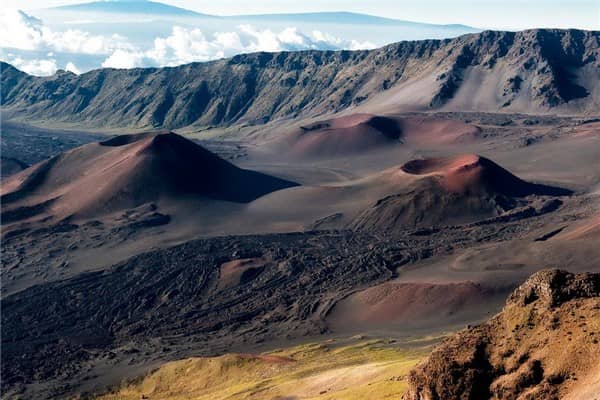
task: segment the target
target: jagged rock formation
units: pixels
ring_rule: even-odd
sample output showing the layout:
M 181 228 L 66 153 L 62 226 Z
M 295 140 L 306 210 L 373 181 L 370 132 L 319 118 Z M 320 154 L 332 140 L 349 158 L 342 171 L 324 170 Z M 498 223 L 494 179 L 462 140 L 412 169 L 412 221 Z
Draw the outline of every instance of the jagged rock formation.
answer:
M 410 388 L 405 400 L 462 399 L 546 399 L 585 398 L 600 389 L 600 383 L 598 379 L 600 352 L 600 273 L 574 274 L 559 270 L 545 270 L 535 274 L 512 293 L 501 313 L 483 324 L 460 332 L 446 340 L 433 351 L 431 355 L 410 374 L 409 381 Z
M 178 128 L 191 125 L 202 127 L 248 123 L 255 124 L 277 119 L 322 114 L 361 104 L 394 109 L 459 109 L 463 111 L 510 111 L 596 113 L 600 106 L 600 32 L 592 31 L 540 29 L 517 32 L 490 31 L 462 36 L 454 39 L 401 42 L 370 51 L 314 51 L 248 54 L 206 63 L 195 63 L 172 68 L 153 68 L 124 70 L 100 69 L 79 76 L 66 72 L 43 78 L 29 76 L 4 63 L 1 67 L 1 104 L 23 117 L 84 124 L 91 126 Z

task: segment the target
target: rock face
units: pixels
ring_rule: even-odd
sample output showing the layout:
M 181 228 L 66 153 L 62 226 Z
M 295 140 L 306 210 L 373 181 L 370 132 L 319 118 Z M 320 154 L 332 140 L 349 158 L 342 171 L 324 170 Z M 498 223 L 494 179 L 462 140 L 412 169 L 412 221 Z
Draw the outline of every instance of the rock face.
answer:
M 248 54 L 206 63 L 195 63 L 172 68 L 153 68 L 124 70 L 102 69 L 80 75 L 64 72 L 45 78 L 29 76 L 4 63 L 1 64 L 1 95 L 4 106 L 30 119 L 83 123 L 90 126 L 179 128 L 192 125 L 201 127 L 249 123 L 262 123 L 272 120 L 332 112 L 372 101 L 400 109 L 459 109 L 463 111 L 525 111 L 536 112 L 595 113 L 600 107 L 600 38 L 599 31 L 559 30 L 542 29 L 517 32 L 487 31 L 451 39 L 401 42 L 370 51 L 314 51 Z
M 579 393 L 599 393 L 600 381 L 597 377 L 600 355 L 600 273 L 573 274 L 559 270 L 547 270 L 536 273 L 512 293 L 501 313 L 481 325 L 461 331 L 443 342 L 409 376 L 409 390 L 404 398 L 408 400 L 467 399 L 547 399 L 584 398 Z
M 600 296 L 600 274 L 582 274 L 574 275 L 558 270 L 548 270 L 539 272 L 531 277 L 522 285 L 515 290 L 509 298 L 507 302 L 509 305 L 526 306 L 534 302 L 538 302 L 546 306 L 547 308 L 558 307 L 562 304 L 578 298 L 591 298 Z

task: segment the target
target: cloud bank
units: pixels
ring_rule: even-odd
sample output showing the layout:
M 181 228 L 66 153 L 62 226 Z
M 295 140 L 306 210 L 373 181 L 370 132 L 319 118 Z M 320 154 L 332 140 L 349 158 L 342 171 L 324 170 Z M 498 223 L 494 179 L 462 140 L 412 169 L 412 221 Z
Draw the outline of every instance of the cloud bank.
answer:
M 174 26 L 167 37 L 156 37 L 150 46 L 143 48 L 134 45 L 125 37 L 118 35 L 94 35 L 78 29 L 72 29 L 58 32 L 46 27 L 42 21 L 19 10 L 0 10 L 0 48 L 15 50 L 53 52 L 73 54 L 73 60 L 82 55 L 105 56 L 98 67 L 129 68 L 151 66 L 174 66 L 192 62 L 213 60 L 244 53 L 263 51 L 272 52 L 316 49 L 325 50 L 352 49 L 350 50 L 365 49 L 376 47 L 372 43 L 341 39 L 320 31 L 314 31 L 308 34 L 300 31 L 294 27 L 287 27 L 278 32 L 268 29 L 261 29 L 248 25 L 240 25 L 233 31 L 208 34 L 197 28 Z M 51 75 L 58 69 L 56 59 L 24 59 L 23 53 L 6 60 L 26 72 L 36 75 Z M 80 72 L 72 60 L 60 67 L 76 73 Z
M 286 28 L 279 32 L 274 32 L 268 29 L 261 30 L 249 25 L 240 25 L 236 31 L 228 32 L 218 32 L 208 37 L 198 28 L 187 28 L 179 26 L 173 26 L 171 34 L 167 37 L 157 37 L 152 48 L 145 51 L 139 51 L 117 50 L 103 62 L 102 67 L 127 68 L 149 65 L 162 66 L 174 66 L 199 61 L 206 61 L 228 57 L 238 54 L 263 51 L 268 52 L 307 50 L 312 49 L 328 50 L 347 49 L 363 49 L 376 47 L 372 44 L 367 42 L 345 41 L 314 30 L 311 35 L 307 35 L 292 27 Z
M 21 10 L 9 9 L 0 10 L 0 47 L 27 50 L 44 50 L 85 54 L 109 54 L 119 49 L 132 49 L 132 45 L 128 42 L 126 38 L 119 35 L 104 36 L 91 34 L 82 30 L 72 29 L 60 32 L 56 32 L 45 26 L 41 20 L 27 14 Z
M 58 69 L 57 65 L 56 60 L 52 59 L 32 59 L 26 60 L 20 57 L 12 55 L 14 58 L 9 58 L 11 64 L 17 68 L 32 75 L 42 76 L 46 76 L 53 75 Z

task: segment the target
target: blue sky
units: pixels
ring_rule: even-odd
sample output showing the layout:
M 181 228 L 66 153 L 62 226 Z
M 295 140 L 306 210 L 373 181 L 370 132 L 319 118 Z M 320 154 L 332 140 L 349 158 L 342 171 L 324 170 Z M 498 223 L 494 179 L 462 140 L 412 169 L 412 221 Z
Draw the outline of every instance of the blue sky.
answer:
M 220 15 L 295 12 L 336 11 L 353 11 L 422 22 L 441 23 L 459 23 L 486 28 L 496 28 L 516 30 L 537 27 L 549 27 L 595 29 L 600 29 L 600 0 L 574 0 L 570 1 L 542 0 L 519 1 L 515 0 L 454 0 L 450 1 L 434 0 L 371 0 L 367 1 L 335 0 L 252 0 L 220 0 L 216 1 L 194 0 L 165 0 L 161 2 L 201 12 Z M 85 2 L 84 0 L 4 0 L 2 7 L 29 9 Z

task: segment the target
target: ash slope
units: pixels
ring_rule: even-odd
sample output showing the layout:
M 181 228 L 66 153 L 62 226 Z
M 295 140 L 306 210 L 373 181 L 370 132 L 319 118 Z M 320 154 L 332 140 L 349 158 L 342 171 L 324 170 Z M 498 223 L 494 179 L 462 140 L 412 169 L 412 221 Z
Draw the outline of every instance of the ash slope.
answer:
M 600 273 L 574 274 L 559 270 L 546 270 L 535 274 L 512 293 L 501 313 L 479 326 L 462 331 L 445 341 L 424 362 L 411 372 L 409 379 L 410 389 L 404 399 L 517 399 L 576 399 L 591 398 L 600 388 L 598 360 L 600 356 Z
M 353 229 L 358 230 L 391 232 L 408 227 L 431 226 L 442 224 L 490 223 L 506 220 L 525 218 L 553 211 L 563 203 L 555 197 L 572 195 L 571 190 L 524 181 L 490 160 L 473 154 L 468 154 L 456 157 L 420 159 L 409 161 L 400 167 L 400 171 L 408 177 L 417 179 L 406 185 L 400 193 L 384 197 L 362 212 L 349 226 Z
M 360 154 L 372 149 L 386 147 L 402 140 L 403 132 L 402 127 L 396 119 L 368 114 L 354 114 L 346 116 L 309 124 L 291 132 L 280 139 L 281 151 L 300 158 L 323 157 L 333 157 L 354 154 Z
M 435 109 L 469 111 L 512 111 L 542 113 L 595 114 L 600 107 L 600 31 L 538 29 L 519 32 L 487 31 L 451 39 L 402 42 L 371 51 L 314 51 L 249 54 L 207 63 L 195 63 L 173 68 L 154 68 L 125 70 L 99 69 L 79 76 L 65 72 L 44 78 L 29 76 L 3 62 L 1 77 L 3 106 L 22 118 L 96 126 L 101 122 L 104 127 L 153 127 L 176 128 L 189 126 L 208 127 L 248 123 L 260 123 L 285 118 L 305 117 L 339 111 L 358 104 L 367 112 Z
M 41 214 L 50 214 L 60 219 L 75 216 L 98 216 L 156 201 L 181 201 L 186 199 L 205 198 L 235 202 L 248 202 L 273 191 L 297 185 L 295 183 L 257 172 L 239 168 L 191 141 L 175 134 L 165 132 L 118 136 L 102 142 L 89 144 L 69 151 L 37 164 L 8 179 L 2 186 L 2 214 L 4 222 L 28 218 Z
M 297 160 L 330 159 L 363 155 L 373 151 L 392 148 L 397 145 L 404 145 L 410 147 L 424 148 L 457 144 L 466 144 L 475 142 L 481 137 L 482 129 L 476 125 L 456 120 L 447 119 L 427 118 L 416 116 L 379 115 L 368 113 L 347 113 L 328 119 L 311 121 L 296 128 L 289 129 L 271 140 L 266 146 L 276 153 Z

